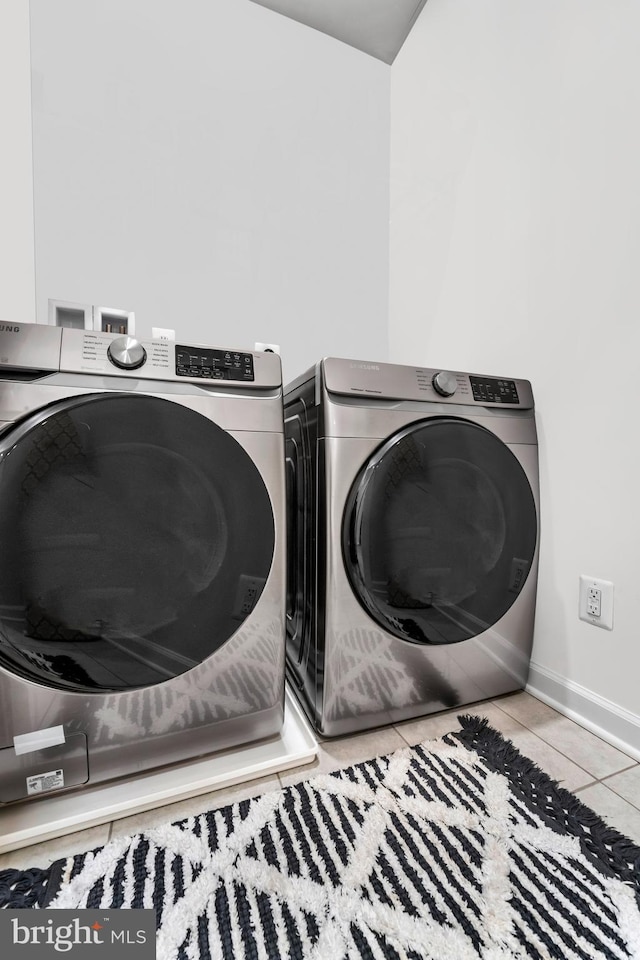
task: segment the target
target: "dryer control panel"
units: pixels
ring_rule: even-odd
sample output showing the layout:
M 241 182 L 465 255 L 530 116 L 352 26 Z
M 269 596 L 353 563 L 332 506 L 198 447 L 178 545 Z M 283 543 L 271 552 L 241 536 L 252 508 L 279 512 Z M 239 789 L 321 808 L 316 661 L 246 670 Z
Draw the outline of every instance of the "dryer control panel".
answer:
M 496 403 L 519 404 L 519 399 L 516 382 L 512 380 L 499 379 L 486 377 L 479 377 L 471 375 L 469 378 L 471 385 L 473 397 L 474 401 L 482 403 Z
M 326 389 L 329 393 L 368 399 L 421 401 L 451 404 L 481 405 L 487 407 L 507 406 L 517 409 L 534 409 L 534 401 L 530 382 L 523 379 L 504 378 L 435 368 L 383 363 L 374 363 L 329 357 L 321 361 Z

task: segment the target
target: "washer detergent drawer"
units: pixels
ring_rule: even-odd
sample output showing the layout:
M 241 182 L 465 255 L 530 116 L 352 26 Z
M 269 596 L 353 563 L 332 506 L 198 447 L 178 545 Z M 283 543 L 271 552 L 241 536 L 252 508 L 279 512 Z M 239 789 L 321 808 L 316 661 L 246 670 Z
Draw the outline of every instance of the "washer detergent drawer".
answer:
M 0 802 L 5 803 L 30 797 L 35 797 L 61 789 L 86 783 L 89 779 L 86 735 L 80 733 L 69 735 L 64 744 L 49 747 L 18 756 L 13 747 L 0 749 Z

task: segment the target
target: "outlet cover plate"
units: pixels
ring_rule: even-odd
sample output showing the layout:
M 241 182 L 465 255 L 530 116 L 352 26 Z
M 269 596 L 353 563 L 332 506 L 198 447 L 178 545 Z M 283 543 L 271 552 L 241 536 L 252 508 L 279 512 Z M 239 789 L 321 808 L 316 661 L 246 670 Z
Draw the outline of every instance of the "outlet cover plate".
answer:
M 167 328 L 152 327 L 152 337 L 154 340 L 157 339 L 171 341 L 175 341 L 176 337 L 175 329 Z
M 269 352 L 274 353 L 280 355 L 280 347 L 278 344 L 259 342 L 255 342 L 254 347 L 255 351 L 265 352 Z
M 579 618 L 595 626 L 609 630 L 613 630 L 613 582 L 584 575 L 579 576 Z M 588 610 L 589 591 L 592 589 L 600 591 L 600 605 L 601 611 L 600 616 L 593 616 Z

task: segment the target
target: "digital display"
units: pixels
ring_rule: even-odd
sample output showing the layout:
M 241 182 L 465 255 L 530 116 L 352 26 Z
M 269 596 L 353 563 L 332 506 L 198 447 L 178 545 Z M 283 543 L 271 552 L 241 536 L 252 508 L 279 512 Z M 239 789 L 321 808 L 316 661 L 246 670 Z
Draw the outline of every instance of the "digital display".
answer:
M 176 345 L 176 375 L 185 377 L 215 380 L 254 381 L 254 370 L 252 354 L 187 346 Z
M 519 399 L 515 381 L 471 376 L 470 379 L 474 401 L 482 403 L 494 403 L 519 404 Z

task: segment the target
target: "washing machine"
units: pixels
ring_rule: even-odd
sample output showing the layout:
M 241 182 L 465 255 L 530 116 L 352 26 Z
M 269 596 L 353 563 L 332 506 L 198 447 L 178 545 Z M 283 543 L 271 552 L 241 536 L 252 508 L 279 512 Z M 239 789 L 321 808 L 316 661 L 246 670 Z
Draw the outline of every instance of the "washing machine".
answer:
M 526 684 L 533 632 L 538 558 L 539 518 L 538 450 L 532 390 L 528 380 L 327 357 L 285 388 L 285 438 L 288 503 L 287 669 L 289 681 L 318 732 L 329 737 L 408 719 L 511 692 Z
M 6 804 L 74 790 L 277 735 L 282 726 L 284 706 L 285 570 L 284 443 L 281 368 L 277 355 L 45 326 L 0 324 L 0 800 Z

